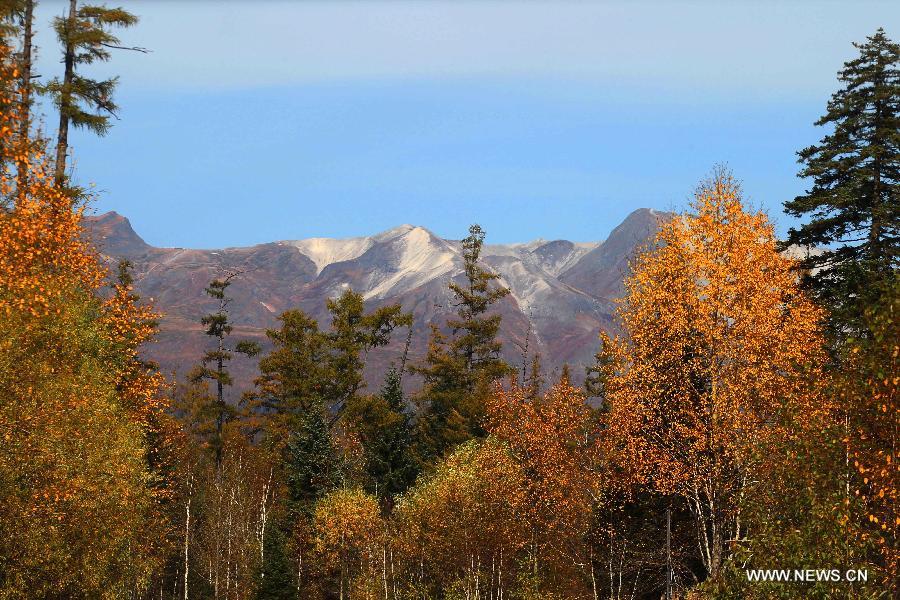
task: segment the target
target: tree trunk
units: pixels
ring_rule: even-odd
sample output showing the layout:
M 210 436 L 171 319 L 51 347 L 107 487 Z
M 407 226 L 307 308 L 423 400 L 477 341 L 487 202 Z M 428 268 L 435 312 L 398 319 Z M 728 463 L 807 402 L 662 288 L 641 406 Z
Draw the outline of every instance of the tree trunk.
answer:
M 19 135 L 20 139 L 19 158 L 17 166 L 17 179 L 18 197 L 23 197 L 28 185 L 28 169 L 26 161 L 27 149 L 30 132 L 30 114 L 31 94 L 33 30 L 33 17 L 35 0 L 26 0 L 23 21 L 23 44 L 21 62 L 21 119 Z
M 77 0 L 70 0 L 69 7 L 69 13 L 67 18 L 64 60 L 64 78 L 59 103 L 60 118 L 59 122 L 55 170 L 55 183 L 57 187 L 62 185 L 65 179 L 66 159 L 68 149 L 69 109 L 72 103 L 72 96 L 71 87 L 74 76 L 75 56 L 75 48 L 72 39 L 72 34 L 76 28 L 77 16 Z
M 191 512 L 190 511 L 193 488 L 193 475 L 191 475 L 189 479 L 189 487 L 188 498 L 186 504 L 186 515 L 184 541 L 184 600 L 188 600 L 188 587 L 189 565 L 189 547 L 190 525 Z
M 672 600 L 672 560 L 671 537 L 671 499 L 666 512 L 666 560 L 667 564 L 666 573 L 666 600 Z

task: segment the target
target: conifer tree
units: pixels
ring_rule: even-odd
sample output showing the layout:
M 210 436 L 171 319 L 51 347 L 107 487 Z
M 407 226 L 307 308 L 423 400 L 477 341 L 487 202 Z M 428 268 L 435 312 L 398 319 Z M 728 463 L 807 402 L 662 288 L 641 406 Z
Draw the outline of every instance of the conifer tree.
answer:
M 296 419 L 312 409 L 324 406 L 331 415 L 330 424 L 334 424 L 347 405 L 358 397 L 365 384 L 363 374 L 366 356 L 371 349 L 387 345 L 395 327 L 411 325 L 411 315 L 403 313 L 399 304 L 388 305 L 366 313 L 362 296 L 348 289 L 340 297 L 326 301 L 332 317 L 331 331 L 321 331 L 316 321 L 298 309 L 287 311 L 279 317 L 281 329 L 267 331 L 267 335 L 274 345 L 274 350 L 260 361 L 261 376 L 256 380 L 256 390 L 245 397 L 250 413 L 260 421 L 259 427 L 268 429 L 275 442 L 296 427 Z
M 807 193 L 785 203 L 786 212 L 792 216 L 809 218 L 808 222 L 790 230 L 786 243 L 817 247 L 821 253 L 810 253 L 803 265 L 808 271 L 807 282 L 832 312 L 835 330 L 858 331 L 862 324 L 862 310 L 874 301 L 900 260 L 900 46 L 889 39 L 881 28 L 863 44 L 854 44 L 860 55 L 845 64 L 837 77 L 844 85 L 829 101 L 826 113 L 815 125 L 833 127 L 833 133 L 825 136 L 820 143 L 799 151 L 800 177 L 812 178 L 813 184 Z
M 286 443 L 290 433 L 298 429 L 303 418 L 310 410 L 318 410 L 325 403 L 326 380 L 328 373 L 328 341 L 315 320 L 299 310 L 288 310 L 279 317 L 281 327 L 267 330 L 267 336 L 274 346 L 273 350 L 259 361 L 260 376 L 255 380 L 255 390 L 245 395 L 244 400 L 255 431 L 263 431 L 268 442 L 276 446 L 282 446 Z
M 365 453 L 365 467 L 369 480 L 365 489 L 379 498 L 383 508 L 390 509 L 393 498 L 407 489 L 415 480 L 417 469 L 412 454 L 412 432 L 411 419 L 405 409 L 405 403 L 399 370 L 391 366 L 379 394 L 362 399 L 349 408 L 348 418 L 353 428 L 360 436 Z
M 342 480 L 342 467 L 340 458 L 331 438 L 324 407 L 320 404 L 306 411 L 301 417 L 298 428 L 291 436 L 286 449 L 287 479 L 291 501 L 297 513 L 309 516 L 316 501 L 337 486 Z
M 497 338 L 502 318 L 499 314 L 487 315 L 489 308 L 511 292 L 508 288 L 493 284 L 501 276 L 484 268 L 480 261 L 485 233 L 476 223 L 469 228 L 469 236 L 462 241 L 465 281 L 461 284 L 451 280 L 449 286 L 454 295 L 457 318 L 449 319 L 447 324 L 452 333 L 450 339 L 434 325 L 425 364 L 411 369 L 424 377 L 425 386 L 417 401 L 420 407 L 418 431 L 420 452 L 425 460 L 439 457 L 452 447 L 474 436 L 483 436 L 484 401 L 491 382 L 515 372 L 500 356 L 502 344 Z
M 70 0 L 66 17 L 57 17 L 54 21 L 54 27 L 62 48 L 64 69 L 63 77 L 53 79 L 42 88 L 43 92 L 51 96 L 59 111 L 55 171 L 55 183 L 60 186 L 65 178 L 66 163 L 69 140 L 69 127 L 85 128 L 102 137 L 110 128 L 110 117 L 116 117 L 118 107 L 112 98 L 118 81 L 117 77 L 98 81 L 81 75 L 79 70 L 81 66 L 110 61 L 112 48 L 146 52 L 143 48 L 122 46 L 120 40 L 111 30 L 115 28 L 128 28 L 138 23 L 138 17 L 122 8 L 111 8 L 101 5 L 78 5 L 78 0 Z
M 264 560 L 259 571 L 256 593 L 256 600 L 295 600 L 297 596 L 292 567 L 288 559 L 286 551 L 286 536 L 277 523 L 273 521 L 266 526 L 264 534 Z
M 191 378 L 196 382 L 207 380 L 215 382 L 216 391 L 215 402 L 211 408 L 215 426 L 215 432 L 212 443 L 216 458 L 216 466 L 221 465 L 222 447 L 222 430 L 225 423 L 234 417 L 235 409 L 226 403 L 224 391 L 226 386 L 232 385 L 233 381 L 227 369 L 228 364 L 232 359 L 235 352 L 251 357 L 259 353 L 260 348 L 255 342 L 240 341 L 232 348 L 227 345 L 226 339 L 234 329 L 228 318 L 228 305 L 231 299 L 225 294 L 232 281 L 239 273 L 230 273 L 223 279 L 214 279 L 205 290 L 207 295 L 218 301 L 218 311 L 201 317 L 201 323 L 207 327 L 205 334 L 215 339 L 216 347 L 204 354 L 200 367 L 193 372 Z
M 386 305 L 366 314 L 362 295 L 348 288 L 340 297 L 327 300 L 327 307 L 332 317 L 331 330 L 326 336 L 329 348 L 328 367 L 328 379 L 325 391 L 328 407 L 334 415 L 333 423 L 346 406 L 364 386 L 363 372 L 365 355 L 372 349 L 385 346 L 389 343 L 392 332 L 398 326 L 412 326 L 412 315 L 404 312 L 399 304 Z
M 535 399 L 540 396 L 542 389 L 545 384 L 542 368 L 541 355 L 537 353 L 533 356 L 527 376 L 523 379 L 523 387 L 528 390 L 529 399 Z

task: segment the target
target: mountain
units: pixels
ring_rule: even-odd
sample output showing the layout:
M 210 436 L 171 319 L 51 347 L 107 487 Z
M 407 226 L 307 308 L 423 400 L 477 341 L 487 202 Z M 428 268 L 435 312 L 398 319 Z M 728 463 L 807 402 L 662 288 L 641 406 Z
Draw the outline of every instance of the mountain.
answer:
M 276 326 L 278 315 L 290 308 L 299 308 L 318 319 L 324 328 L 329 323 L 324 301 L 350 288 L 360 292 L 371 307 L 398 302 L 415 316 L 410 355 L 413 363 L 425 355 L 431 323 L 442 326 L 453 312 L 449 279 L 461 280 L 463 266 L 461 241 L 441 239 L 421 226 L 403 225 L 372 236 L 346 239 L 317 238 L 274 242 L 249 247 L 208 250 L 152 247 L 144 242 L 125 217 L 113 212 L 85 218 L 89 235 L 109 263 L 128 258 L 134 266 L 135 288 L 164 314 L 158 341 L 148 349 L 148 358 L 157 361 L 165 372 L 185 375 L 209 345 L 198 319 L 216 307 L 203 291 L 211 280 L 226 271 L 242 271 L 228 290 L 233 299 L 229 306 L 236 339 L 256 339 L 267 349 L 265 329 Z M 503 317 L 501 336 L 506 360 L 520 367 L 526 340 L 530 356 L 539 351 L 550 375 L 569 362 L 575 377 L 581 376 L 596 350 L 599 330 L 614 331 L 614 299 L 620 295 L 628 261 L 637 248 L 649 241 L 667 214 L 641 208 L 627 217 L 604 242 L 578 243 L 562 240 L 484 246 L 483 261 L 502 277 L 500 282 L 512 290 L 495 308 Z M 400 358 L 405 335 L 401 332 L 389 347 L 372 352 L 366 374 L 371 388 L 376 388 L 388 366 Z M 253 363 L 238 357 L 233 362 L 237 391 L 249 385 L 256 373 Z M 417 383 L 410 376 L 404 382 L 413 388 Z

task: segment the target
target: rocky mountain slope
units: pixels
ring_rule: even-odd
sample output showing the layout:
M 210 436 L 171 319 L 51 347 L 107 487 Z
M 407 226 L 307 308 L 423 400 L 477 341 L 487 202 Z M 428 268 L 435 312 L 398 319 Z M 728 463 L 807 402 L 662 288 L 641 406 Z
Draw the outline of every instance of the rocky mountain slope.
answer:
M 229 307 L 237 338 L 256 339 L 266 347 L 265 329 L 276 325 L 278 314 L 290 308 L 301 308 L 327 326 L 325 301 L 349 287 L 363 294 L 370 306 L 398 302 L 415 316 L 410 357 L 413 362 L 424 356 L 431 323 L 443 325 L 452 311 L 449 279 L 462 277 L 461 242 L 441 239 L 423 227 L 404 225 L 372 236 L 348 239 L 318 238 L 268 243 L 251 247 L 210 250 L 153 247 L 142 241 L 124 216 L 112 212 L 87 218 L 88 231 L 107 260 L 114 262 L 125 257 L 134 264 L 137 291 L 164 313 L 159 340 L 149 351 L 149 358 L 158 361 L 166 372 L 184 375 L 209 345 L 198 319 L 215 306 L 202 292 L 210 280 L 231 269 L 243 272 L 228 290 L 234 299 Z M 614 329 L 613 300 L 621 293 L 622 280 L 630 257 L 654 232 L 666 214 L 642 208 L 628 216 L 602 243 L 577 243 L 561 240 L 485 246 L 483 259 L 513 292 L 494 309 L 504 315 L 501 336 L 507 361 L 520 366 L 526 337 L 530 354 L 539 351 L 550 374 L 567 361 L 576 377 L 581 376 L 597 348 L 598 331 Z M 399 360 L 406 333 L 400 332 L 391 346 L 372 352 L 366 377 L 374 388 L 390 363 Z M 236 390 L 249 384 L 256 371 L 251 361 L 235 358 Z M 406 383 L 413 387 L 417 383 L 408 377 Z

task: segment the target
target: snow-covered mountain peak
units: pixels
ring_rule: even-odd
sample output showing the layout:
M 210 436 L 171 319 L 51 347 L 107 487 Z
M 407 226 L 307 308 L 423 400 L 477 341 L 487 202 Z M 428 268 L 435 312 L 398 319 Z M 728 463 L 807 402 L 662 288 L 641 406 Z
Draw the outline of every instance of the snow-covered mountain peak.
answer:
M 389 241 L 389 246 L 384 252 L 391 257 L 385 261 L 380 261 L 379 267 L 372 272 L 372 279 L 364 294 L 365 299 L 385 297 L 398 288 L 408 289 L 417 287 L 437 277 L 445 275 L 454 269 L 454 264 L 459 258 L 458 250 L 423 227 L 412 227 Z
M 289 241 L 285 243 L 293 246 L 315 263 L 318 275 L 327 266 L 334 263 L 354 259 L 360 256 L 372 246 L 373 241 L 372 237 L 358 237 L 356 238 L 337 239 L 329 238 L 310 238 L 302 240 Z

